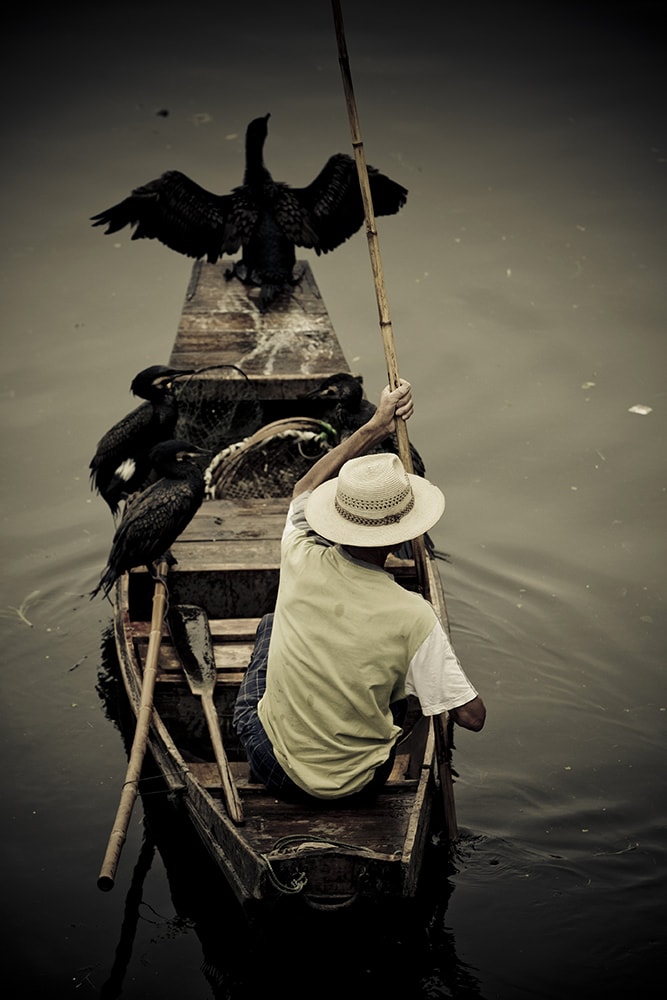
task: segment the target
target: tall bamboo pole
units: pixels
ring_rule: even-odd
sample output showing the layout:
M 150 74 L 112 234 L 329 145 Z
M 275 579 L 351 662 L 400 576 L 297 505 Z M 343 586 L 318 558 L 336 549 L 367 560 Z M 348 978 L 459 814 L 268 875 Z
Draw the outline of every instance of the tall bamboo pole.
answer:
M 384 280 L 384 276 L 366 161 L 352 81 L 340 0 L 332 0 L 333 15 L 338 47 L 339 59 L 351 133 L 352 145 L 359 178 L 364 211 L 369 252 L 374 281 L 381 333 L 390 387 L 396 388 L 400 382 L 398 363 Z M 449 840 L 454 841 L 458 836 L 450 762 L 450 751 L 447 712 L 434 718 L 437 764 L 443 802 L 446 831 Z M 418 585 L 424 597 L 429 600 L 430 592 L 424 538 L 420 536 L 412 541 L 412 546 Z M 399 419 L 395 424 L 401 461 L 408 472 L 412 473 L 413 469 L 406 422 Z

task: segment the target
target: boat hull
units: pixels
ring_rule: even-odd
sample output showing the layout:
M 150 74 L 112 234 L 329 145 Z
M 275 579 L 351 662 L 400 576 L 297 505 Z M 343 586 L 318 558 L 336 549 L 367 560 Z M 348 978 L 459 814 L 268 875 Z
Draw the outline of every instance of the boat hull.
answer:
M 274 607 L 280 572 L 280 541 L 290 495 L 236 495 L 226 475 L 222 498 L 214 481 L 200 510 L 171 549 L 174 560 L 167 577 L 169 604 L 197 605 L 205 613 L 210 627 L 217 675 L 214 702 L 224 747 L 243 808 L 243 823 L 233 823 L 225 808 L 223 784 L 216 766 L 201 701 L 189 688 L 167 626 L 163 624 L 147 746 L 175 808 L 182 809 L 239 901 L 245 906 L 302 905 L 321 910 L 343 909 L 364 901 L 404 900 L 415 896 L 441 787 L 433 721 L 423 718 L 415 699 L 411 699 L 405 738 L 398 745 L 394 769 L 385 787 L 369 805 L 343 809 L 333 803 L 311 808 L 280 801 L 254 780 L 231 722 L 235 699 L 250 657 L 258 622 Z M 306 297 L 317 305 L 313 321 L 304 335 L 303 302 L 291 304 L 299 318 L 293 347 L 282 339 L 283 370 L 252 367 L 252 374 L 272 421 L 281 420 L 279 431 L 261 434 L 263 450 L 280 439 L 281 456 L 285 455 L 285 421 L 295 427 L 295 453 L 304 461 L 303 441 L 314 442 L 302 392 L 325 374 L 348 368 L 310 276 Z M 232 355 L 233 343 L 238 340 L 239 304 L 245 293 L 236 287 L 225 314 L 224 295 L 231 295 L 229 283 L 213 294 L 213 271 L 198 265 L 196 285 L 186 302 L 172 357 L 201 365 L 211 358 L 223 357 L 242 367 L 247 357 Z M 139 712 L 155 582 L 143 567 L 121 577 L 114 589 L 114 634 L 124 686 L 133 712 Z M 435 560 L 427 558 L 427 593 L 443 623 L 447 624 L 443 590 Z M 419 589 L 415 561 L 390 557 L 386 567 L 403 587 Z M 246 355 L 266 339 L 255 327 L 262 321 L 254 314 L 242 341 Z M 215 371 L 204 394 L 209 400 L 225 392 L 225 374 Z M 317 337 L 316 370 L 302 356 L 304 336 Z M 282 482 L 294 480 L 302 471 L 297 461 Z M 290 331 L 288 314 L 280 318 L 281 330 Z M 241 476 L 243 465 L 235 461 L 235 475 Z M 314 462 L 317 452 L 309 450 L 305 459 Z

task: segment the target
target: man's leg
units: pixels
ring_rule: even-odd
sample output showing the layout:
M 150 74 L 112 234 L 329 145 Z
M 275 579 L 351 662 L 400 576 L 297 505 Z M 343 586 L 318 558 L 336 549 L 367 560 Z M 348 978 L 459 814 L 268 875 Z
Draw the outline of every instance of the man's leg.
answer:
M 244 747 L 249 764 L 255 777 L 271 791 L 281 796 L 300 794 L 300 790 L 285 774 L 275 757 L 271 743 L 258 717 L 257 706 L 265 690 L 270 638 L 274 615 L 268 614 L 261 619 L 257 631 L 252 656 L 239 690 L 234 710 L 233 725 Z

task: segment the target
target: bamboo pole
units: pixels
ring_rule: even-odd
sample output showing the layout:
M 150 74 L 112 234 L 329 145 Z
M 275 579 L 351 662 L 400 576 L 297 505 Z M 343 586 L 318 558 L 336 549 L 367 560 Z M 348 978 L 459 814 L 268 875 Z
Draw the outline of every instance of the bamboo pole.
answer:
M 352 139 L 352 145 L 358 173 L 364 210 L 370 260 L 373 273 L 379 319 L 390 388 L 396 388 L 400 382 L 398 363 L 384 280 L 384 276 L 368 173 L 351 75 L 340 2 L 332 0 L 334 18 L 341 70 Z M 412 541 L 412 545 L 418 584 L 424 596 L 428 598 L 428 581 L 424 541 L 421 536 Z M 396 432 L 401 460 L 407 472 L 412 473 L 413 469 L 406 422 L 402 420 L 396 420 Z
M 150 634 L 135 731 L 127 769 L 118 807 L 97 882 L 98 887 L 105 892 L 113 888 L 117 866 L 126 837 L 129 823 L 138 792 L 138 785 L 145 755 L 148 736 L 153 709 L 153 697 L 157 672 L 158 655 L 162 636 L 162 627 L 167 600 L 166 578 L 169 564 L 164 560 L 158 564 L 154 591 Z
M 352 145 L 359 178 L 365 218 L 369 252 L 373 276 L 386 364 L 390 386 L 395 389 L 400 383 L 398 363 L 384 280 L 384 276 L 366 161 L 350 68 L 340 0 L 332 0 L 333 15 L 338 47 L 339 59 L 351 133 Z M 436 758 L 443 802 L 446 831 L 450 842 L 458 838 L 458 832 L 454 805 L 453 784 L 450 766 L 451 750 L 448 729 L 447 712 L 433 719 L 436 745 Z M 418 585 L 424 598 L 429 599 L 430 593 L 424 538 L 420 536 L 412 541 L 412 546 Z M 408 472 L 413 472 L 406 421 L 398 419 L 395 424 L 401 461 Z

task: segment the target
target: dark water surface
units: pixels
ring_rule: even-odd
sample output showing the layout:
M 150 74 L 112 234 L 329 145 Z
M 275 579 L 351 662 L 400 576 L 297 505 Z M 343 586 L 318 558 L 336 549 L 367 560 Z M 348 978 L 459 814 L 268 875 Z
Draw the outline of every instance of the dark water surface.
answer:
M 95 884 L 127 763 L 121 739 L 98 691 L 110 607 L 86 599 L 104 563 L 113 530 L 107 508 L 89 492 L 88 462 L 103 431 L 136 404 L 127 389 L 136 371 L 169 356 L 192 263 L 155 244 L 104 236 L 86 220 L 167 168 L 180 169 L 211 190 L 224 193 L 241 181 L 244 129 L 251 117 L 272 112 L 266 157 L 276 179 L 308 184 L 332 152 L 351 150 L 330 8 L 324 0 L 255 5 L 102 3 L 17 13 L 3 61 L 5 105 L 1 243 L 4 355 L 0 412 L 5 442 L 2 470 L 2 894 L 6 975 L 15 996 L 117 996 L 158 1000 L 290 996 L 545 998 L 645 997 L 661 968 L 666 926 L 665 659 L 666 500 L 665 85 L 662 4 L 421 3 L 398 8 L 360 0 L 344 5 L 348 44 L 367 159 L 409 187 L 405 211 L 377 224 L 400 370 L 414 384 L 418 408 L 409 431 L 448 502 L 434 538 L 453 560 L 442 567 L 456 649 L 489 709 L 486 729 L 457 735 L 457 809 L 463 833 L 453 873 L 435 861 L 421 907 L 386 930 L 365 919 L 273 927 L 275 941 L 257 939 L 259 959 L 218 882 L 200 871 L 195 847 L 177 830 L 176 864 L 165 846 L 148 867 L 137 911 L 130 891 L 135 864 L 152 860 L 142 845 L 142 809 L 136 809 L 113 893 L 101 894 Z M 366 241 L 361 233 L 329 257 L 309 259 L 347 356 L 376 398 L 385 371 Z

